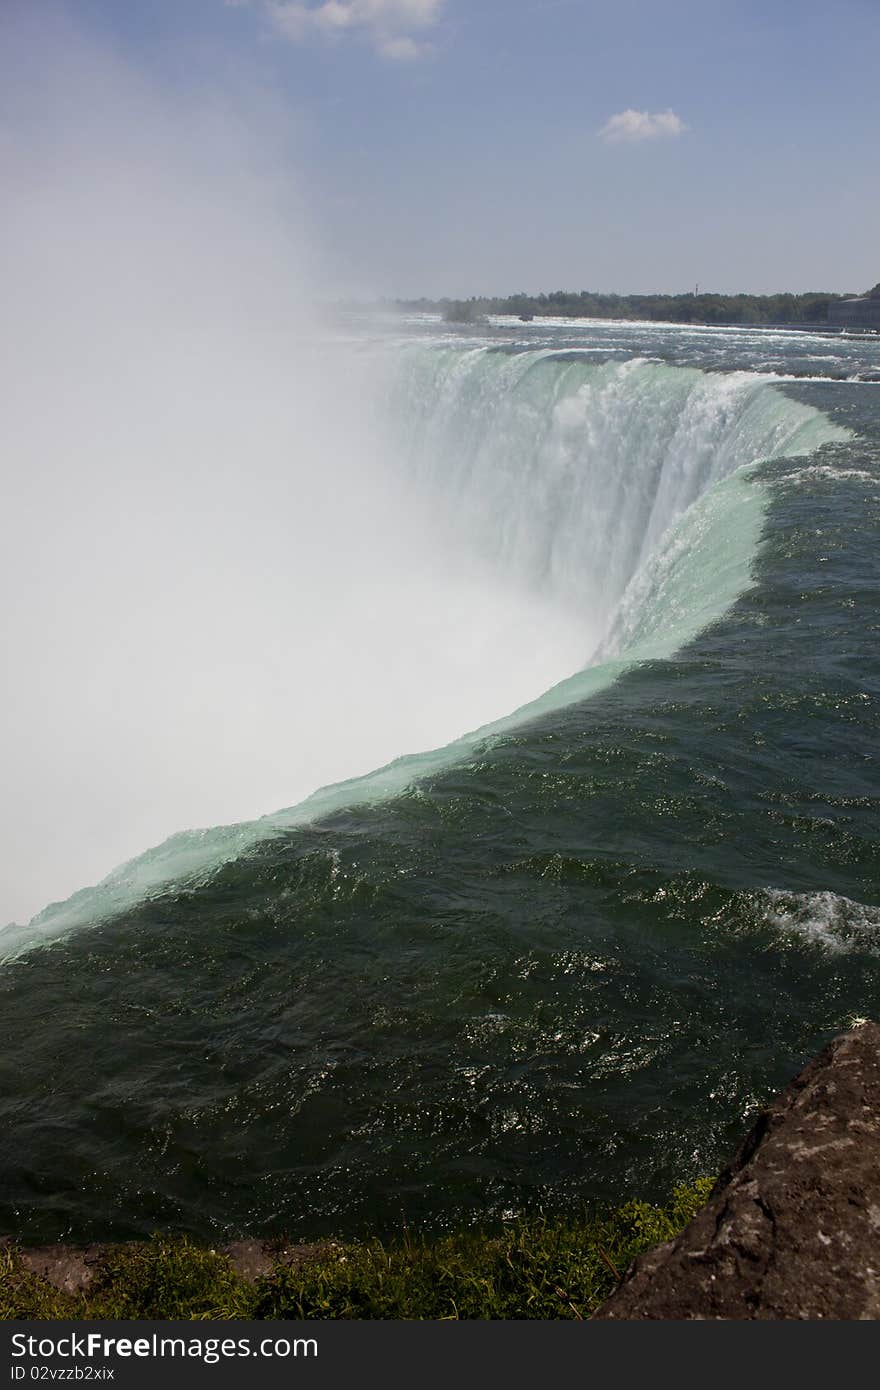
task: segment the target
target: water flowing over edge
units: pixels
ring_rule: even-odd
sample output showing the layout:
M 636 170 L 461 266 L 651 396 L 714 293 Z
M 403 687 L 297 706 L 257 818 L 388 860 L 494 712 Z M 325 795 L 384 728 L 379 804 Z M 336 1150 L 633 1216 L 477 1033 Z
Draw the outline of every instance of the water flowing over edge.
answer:
M 509 713 L 439 748 L 403 756 L 364 776 L 322 788 L 297 805 L 249 822 L 181 832 L 117 868 L 98 884 L 46 908 L 26 926 L 11 925 L 0 934 L 0 960 L 5 960 L 176 887 L 203 883 L 222 866 L 269 837 L 342 809 L 392 798 L 420 779 L 467 760 L 480 745 L 548 712 L 579 702 L 612 683 L 636 662 L 668 657 L 726 612 L 751 583 L 751 563 L 761 536 L 768 495 L 753 474 L 765 458 L 809 455 L 823 444 L 850 436 L 819 411 L 790 399 L 766 377 L 744 372 L 714 374 L 637 359 L 603 364 L 548 351 L 505 354 L 485 348 L 463 350 L 420 346 L 404 350 L 395 363 L 391 400 L 407 484 L 452 518 L 467 517 L 468 540 L 514 583 L 562 604 L 574 605 L 602 585 L 605 617 L 598 644 L 585 667 Z

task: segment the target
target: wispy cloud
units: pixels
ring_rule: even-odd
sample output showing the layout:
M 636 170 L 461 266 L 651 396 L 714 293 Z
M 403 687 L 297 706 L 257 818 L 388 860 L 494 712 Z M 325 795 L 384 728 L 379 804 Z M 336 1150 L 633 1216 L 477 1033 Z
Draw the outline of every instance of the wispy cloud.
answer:
M 634 142 L 664 138 L 676 138 L 682 135 L 688 128 L 681 118 L 670 109 L 662 112 L 651 113 L 630 108 L 611 116 L 598 133 L 599 137 L 608 143 Z
M 276 31 L 291 41 L 302 42 L 314 36 L 337 39 L 345 35 L 364 37 L 382 57 L 394 61 L 411 61 L 424 55 L 431 48 L 424 35 L 439 22 L 445 0 L 316 0 L 263 0 L 262 7 Z

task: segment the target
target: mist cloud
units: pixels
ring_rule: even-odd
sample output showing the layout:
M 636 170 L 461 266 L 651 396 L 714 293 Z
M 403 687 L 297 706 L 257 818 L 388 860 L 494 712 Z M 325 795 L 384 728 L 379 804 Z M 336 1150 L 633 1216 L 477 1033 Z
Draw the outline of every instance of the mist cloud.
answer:
M 0 630 L 5 708 L 0 728 L 0 921 L 23 920 L 179 830 L 251 818 L 294 804 L 320 785 L 367 772 L 401 753 L 439 745 L 521 703 L 573 669 L 583 632 L 510 595 L 503 580 L 431 539 L 431 519 L 409 497 L 374 403 L 385 357 L 320 318 L 311 304 L 332 294 L 316 257 L 287 145 L 291 114 L 258 84 L 232 91 L 228 67 L 212 91 L 166 88 L 44 11 L 25 6 L 0 51 L 0 176 L 4 193 L 0 256 L 3 508 L 0 512 Z

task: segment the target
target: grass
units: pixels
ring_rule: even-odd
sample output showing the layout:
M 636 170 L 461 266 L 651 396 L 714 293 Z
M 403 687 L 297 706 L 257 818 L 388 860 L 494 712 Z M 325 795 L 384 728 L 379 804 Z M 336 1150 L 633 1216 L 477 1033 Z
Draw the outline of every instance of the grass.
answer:
M 677 1233 L 706 1202 L 713 1180 L 701 1179 L 692 1186 L 678 1187 L 666 1207 L 633 1200 L 604 1217 L 563 1222 L 546 1218 L 522 1218 L 493 1233 L 467 1232 L 431 1240 L 406 1237 L 388 1244 L 378 1241 L 316 1247 L 315 1256 L 296 1267 L 279 1267 L 253 1284 L 236 1275 L 223 1255 L 182 1238 L 164 1237 L 112 1248 L 84 1294 L 63 1294 L 25 1269 L 15 1248 L 0 1249 L 0 1319 L 488 1319 L 586 1319 L 613 1290 L 634 1256 Z

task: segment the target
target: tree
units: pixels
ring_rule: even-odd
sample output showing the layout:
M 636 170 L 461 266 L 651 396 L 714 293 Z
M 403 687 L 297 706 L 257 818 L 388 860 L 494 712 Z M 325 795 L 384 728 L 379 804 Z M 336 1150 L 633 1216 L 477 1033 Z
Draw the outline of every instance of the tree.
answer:
M 467 301 L 449 301 L 444 311 L 444 318 L 446 322 L 467 324 L 480 322 L 486 318 L 485 314 L 481 312 L 475 299 Z

